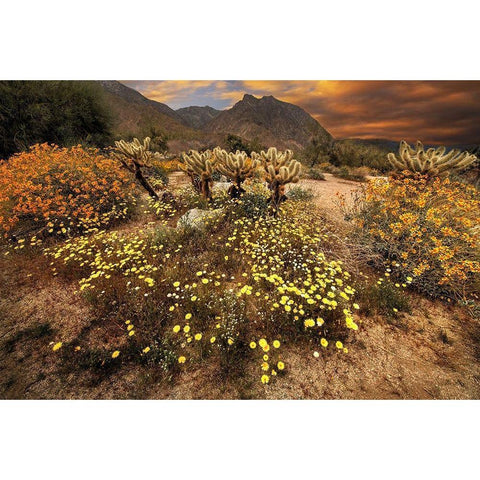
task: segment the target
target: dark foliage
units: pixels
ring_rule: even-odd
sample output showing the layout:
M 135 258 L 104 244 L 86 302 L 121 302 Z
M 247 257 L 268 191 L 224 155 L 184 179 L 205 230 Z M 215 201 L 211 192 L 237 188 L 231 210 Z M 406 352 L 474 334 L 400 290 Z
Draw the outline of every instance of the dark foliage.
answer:
M 103 91 L 96 82 L 86 81 L 0 81 L 0 158 L 7 158 L 14 153 L 24 150 L 36 143 L 54 143 L 61 146 L 71 146 L 79 143 L 101 147 L 105 146 L 111 141 L 110 134 L 111 118 L 104 100 Z

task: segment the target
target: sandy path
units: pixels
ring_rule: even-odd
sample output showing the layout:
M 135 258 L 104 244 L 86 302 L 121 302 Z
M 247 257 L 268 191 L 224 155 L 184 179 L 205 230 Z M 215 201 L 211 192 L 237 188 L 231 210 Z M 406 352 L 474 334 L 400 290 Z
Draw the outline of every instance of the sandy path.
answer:
M 303 188 L 311 191 L 315 195 L 314 202 L 328 217 L 336 222 L 343 222 L 343 218 L 339 204 L 339 196 L 345 196 L 346 203 L 350 201 L 350 194 L 354 191 L 362 187 L 361 183 L 340 179 L 330 174 L 324 174 L 326 180 L 322 181 L 306 179 L 303 179 L 297 184 Z
M 325 176 L 326 181 L 320 181 L 307 179 L 303 179 L 297 184 L 291 184 L 287 186 L 287 190 L 297 185 L 307 190 L 310 190 L 315 195 L 314 200 L 315 204 L 320 208 L 332 219 L 336 221 L 343 221 L 339 206 L 339 200 L 338 195 L 345 195 L 347 203 L 350 198 L 350 193 L 362 187 L 362 183 L 341 179 L 327 173 Z M 171 186 L 178 187 L 189 184 L 189 178 L 182 172 L 172 172 L 169 176 Z

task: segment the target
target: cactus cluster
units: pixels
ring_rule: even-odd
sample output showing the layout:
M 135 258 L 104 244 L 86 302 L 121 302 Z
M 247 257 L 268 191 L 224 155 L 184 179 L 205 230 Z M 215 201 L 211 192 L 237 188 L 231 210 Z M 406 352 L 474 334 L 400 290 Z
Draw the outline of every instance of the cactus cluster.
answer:
M 257 169 L 260 165 L 260 161 L 248 157 L 248 156 L 245 152 L 237 150 L 235 153 L 231 152 L 230 153 L 218 147 L 213 150 L 216 160 L 217 158 L 216 170 L 231 180 L 232 184 L 228 192 L 232 198 L 237 198 L 246 191 L 242 188 L 242 183 L 247 179 L 253 177 Z
M 211 186 L 213 183 L 212 175 L 215 167 L 215 158 L 213 155 L 212 151 L 208 150 L 202 153 L 195 150 L 190 150 L 188 154 L 182 152 L 182 162 L 179 166 L 191 179 L 194 187 L 198 179 L 199 185 L 199 189 L 205 199 L 211 199 Z
M 136 178 L 149 194 L 152 198 L 157 199 L 159 198 L 157 194 L 144 175 L 142 169 L 144 167 L 149 167 L 152 159 L 157 158 L 158 154 L 150 150 L 150 145 L 151 139 L 147 136 L 142 143 L 135 137 L 132 142 L 126 142 L 125 140 L 115 141 L 115 156 L 121 163 L 123 167 L 135 174 Z
M 150 145 L 151 139 L 147 136 L 142 143 L 135 137 L 132 142 L 126 142 L 125 140 L 115 141 L 116 150 L 127 162 L 139 164 L 141 166 L 150 166 L 150 160 L 154 158 L 157 154 L 150 150 Z
M 417 173 L 431 177 L 440 176 L 446 176 L 453 172 L 458 171 L 467 167 L 473 163 L 478 157 L 469 153 L 453 149 L 446 154 L 446 147 L 430 148 L 426 150 L 421 142 L 418 140 L 414 149 L 406 142 L 402 140 L 400 143 L 398 157 L 392 153 L 388 153 L 388 159 L 392 167 L 396 170 L 401 172 L 406 171 L 413 173 Z
M 293 159 L 293 153 L 290 149 L 283 152 L 277 151 L 276 147 L 270 147 L 267 152 L 261 150 L 260 154 L 252 153 L 253 158 L 261 162 L 265 171 L 265 178 L 272 192 L 272 196 L 271 200 L 276 210 L 279 204 L 285 199 L 285 185 L 289 183 L 294 183 L 298 182 L 301 168 L 301 163 Z
M 211 186 L 213 182 L 212 175 L 215 171 L 225 175 L 232 183 L 229 193 L 232 198 L 237 198 L 245 191 L 241 184 L 246 180 L 254 176 L 257 169 L 263 165 L 265 175 L 264 177 L 272 193 L 270 200 L 274 210 L 276 212 L 280 203 L 286 199 L 285 192 L 285 184 L 298 182 L 301 168 L 300 162 L 293 159 L 293 153 L 290 149 L 282 152 L 273 147 L 259 153 L 253 152 L 250 158 L 244 151 L 228 152 L 218 147 L 212 151 L 208 150 L 202 153 L 191 149 L 188 154 L 182 152 L 182 162 L 180 168 L 189 175 L 195 187 L 197 179 L 201 187 L 197 189 L 207 199 L 211 199 Z

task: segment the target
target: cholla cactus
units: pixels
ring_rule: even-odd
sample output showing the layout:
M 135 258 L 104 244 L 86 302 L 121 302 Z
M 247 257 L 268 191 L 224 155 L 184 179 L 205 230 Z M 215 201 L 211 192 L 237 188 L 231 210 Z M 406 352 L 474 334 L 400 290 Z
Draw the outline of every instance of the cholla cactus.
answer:
M 293 159 L 293 153 L 290 149 L 280 153 L 275 147 L 270 147 L 267 152 L 263 151 L 260 154 L 252 153 L 253 159 L 261 161 L 265 170 L 265 178 L 272 193 L 271 201 L 276 211 L 280 203 L 286 199 L 285 194 L 285 185 L 289 183 L 295 183 L 299 181 L 299 176 L 301 168 L 301 163 Z
M 249 158 L 247 154 L 238 150 L 234 153 L 230 153 L 218 147 L 214 149 L 214 154 L 217 160 L 216 167 L 217 171 L 228 177 L 233 183 L 228 192 L 232 198 L 237 198 L 246 191 L 242 187 L 242 183 L 248 178 L 250 178 L 254 175 L 255 171 L 260 165 L 260 161 Z
M 417 173 L 431 177 L 438 176 L 446 176 L 453 172 L 466 168 L 475 161 L 477 157 L 467 152 L 462 152 L 453 149 L 449 152 L 445 154 L 446 148 L 442 146 L 437 148 L 430 148 L 426 150 L 421 142 L 417 141 L 415 150 L 408 143 L 402 140 L 399 147 L 399 159 L 392 153 L 388 153 L 388 159 L 393 168 L 398 171 L 408 171 L 413 173 Z
M 215 158 L 210 150 L 200 153 L 195 150 L 190 150 L 189 155 L 182 153 L 182 159 L 183 163 L 179 163 L 179 167 L 191 178 L 193 186 L 195 186 L 196 178 L 198 178 L 200 183 L 200 191 L 206 200 L 211 198 L 211 186 L 213 183 L 212 175 L 214 170 Z
M 150 151 L 150 138 L 146 137 L 142 143 L 135 137 L 132 142 L 127 142 L 123 140 L 115 141 L 115 156 L 121 163 L 123 167 L 134 173 L 136 178 L 139 182 L 147 191 L 151 197 L 157 200 L 160 198 L 143 174 L 142 168 L 151 166 L 150 163 L 151 160 L 158 157 L 157 153 Z

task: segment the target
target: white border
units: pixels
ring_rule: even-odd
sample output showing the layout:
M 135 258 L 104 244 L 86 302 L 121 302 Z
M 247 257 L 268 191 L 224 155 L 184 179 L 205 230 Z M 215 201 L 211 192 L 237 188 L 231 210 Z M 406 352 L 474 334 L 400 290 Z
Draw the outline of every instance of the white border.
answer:
M 222 0 L 159 2 L 155 0 L 118 1 L 86 0 L 79 2 L 66 2 L 62 0 L 18 0 L 2 4 L 0 79 L 106 79 L 141 80 L 209 79 L 292 80 L 445 79 L 479 79 L 476 47 L 478 43 L 478 17 L 474 2 L 467 0 L 446 1 L 404 0 L 400 2 L 380 0 L 341 0 L 329 1 L 295 0 L 245 0 L 233 3 Z
M 264 79 L 478 79 L 478 19 L 473 2 L 461 0 L 454 2 L 406 0 L 401 2 L 371 1 L 321 1 L 245 0 L 241 2 L 176 0 L 172 2 L 118 0 L 114 2 L 86 0 L 81 2 L 16 0 L 2 5 L 2 27 L 0 31 L 0 79 Z M 5 402 L 0 402 L 0 472 L 3 478 L 109 478 L 223 478 L 382 478 L 458 478 L 475 475 L 479 425 L 478 402 L 343 402 Z

